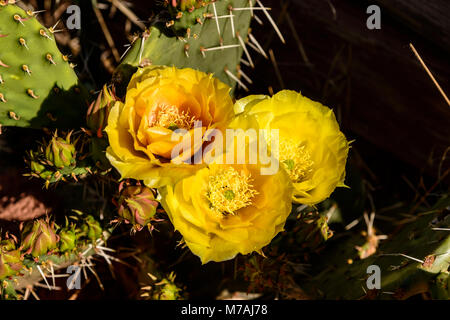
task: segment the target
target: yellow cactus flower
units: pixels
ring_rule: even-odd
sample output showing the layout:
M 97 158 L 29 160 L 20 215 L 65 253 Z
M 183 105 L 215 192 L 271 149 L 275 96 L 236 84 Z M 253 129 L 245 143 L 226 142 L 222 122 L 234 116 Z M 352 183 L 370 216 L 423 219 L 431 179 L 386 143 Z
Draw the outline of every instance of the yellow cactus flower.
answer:
M 189 174 L 194 166 L 182 163 L 191 158 L 202 146 L 204 139 L 196 139 L 192 146 L 185 150 L 174 159 L 172 155 L 174 148 L 184 141 L 194 141 L 194 135 L 199 134 L 201 138 L 208 129 L 225 129 L 233 116 L 233 103 L 229 93 L 231 88 L 210 75 L 191 69 L 177 69 L 173 67 L 155 66 L 150 66 L 138 70 L 133 76 L 128 86 L 124 104 L 118 101 L 111 109 L 106 130 L 110 145 L 107 150 L 107 156 L 112 165 L 118 170 L 123 178 L 131 178 L 141 180 L 149 187 L 157 187 L 170 183 Z M 177 133 L 182 129 L 182 133 Z
M 239 115 L 233 123 L 249 122 L 246 118 L 251 118 L 258 123 L 259 127 L 269 133 L 274 129 L 279 129 L 279 160 L 282 165 L 289 175 L 294 186 L 293 200 L 298 203 L 312 205 L 319 203 L 329 197 L 336 187 L 344 187 L 345 167 L 349 149 L 349 143 L 340 129 L 332 110 L 294 91 L 284 90 L 271 97 L 263 96 L 250 96 L 236 102 L 234 109 Z M 267 141 L 272 140 L 268 134 Z
M 162 198 L 161 202 L 174 226 L 182 235 L 187 245 L 193 253 L 199 257 L 203 264 L 212 261 L 224 261 L 234 258 L 238 253 L 245 254 L 260 250 L 270 242 L 283 228 L 291 209 L 292 186 L 288 175 L 283 169 L 272 175 L 261 175 L 261 166 L 244 164 L 240 165 L 218 164 L 212 164 L 200 169 L 194 174 L 176 183 L 160 189 Z

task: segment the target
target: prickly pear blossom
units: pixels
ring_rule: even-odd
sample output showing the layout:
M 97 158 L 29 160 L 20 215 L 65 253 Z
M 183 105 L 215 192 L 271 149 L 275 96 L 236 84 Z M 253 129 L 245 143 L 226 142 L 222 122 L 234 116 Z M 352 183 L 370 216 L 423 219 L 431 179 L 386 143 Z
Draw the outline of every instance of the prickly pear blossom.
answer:
M 211 75 L 191 69 L 177 69 L 173 67 L 151 66 L 138 70 L 133 76 L 128 86 L 125 103 L 117 102 L 111 109 L 106 130 L 110 145 L 107 149 L 106 155 L 110 162 L 120 173 L 122 177 L 143 180 L 148 187 L 156 187 L 171 183 L 191 173 L 195 166 L 186 164 L 180 164 L 180 160 L 184 161 L 191 158 L 203 145 L 204 139 L 194 139 L 198 133 L 202 138 L 209 129 L 225 129 L 233 116 L 233 104 L 229 93 L 232 89 Z M 195 143 L 182 152 L 176 159 L 172 159 L 172 150 L 187 139 Z M 175 140 L 173 134 L 176 129 L 184 129 L 183 133 L 176 133 Z M 195 124 L 202 125 L 195 128 Z
M 316 204 L 328 198 L 335 188 L 344 186 L 345 168 L 349 147 L 349 143 L 340 129 L 332 110 L 294 91 L 284 90 L 271 97 L 263 96 L 250 96 L 236 102 L 235 111 L 239 117 L 253 117 L 261 128 L 269 132 L 273 129 L 279 129 L 279 160 L 289 175 L 295 187 L 293 198 L 295 202 L 309 205 Z M 268 135 L 267 140 L 272 139 Z
M 198 170 L 195 174 L 180 181 L 172 186 L 161 188 L 162 204 L 174 226 L 183 236 L 186 243 L 193 253 L 199 257 L 204 264 L 210 261 L 222 261 L 234 258 L 238 253 L 247 254 L 260 250 L 270 242 L 283 228 L 286 220 L 291 211 L 292 186 L 288 175 L 284 170 L 280 170 L 274 175 L 261 175 L 259 165 L 218 165 L 214 164 Z

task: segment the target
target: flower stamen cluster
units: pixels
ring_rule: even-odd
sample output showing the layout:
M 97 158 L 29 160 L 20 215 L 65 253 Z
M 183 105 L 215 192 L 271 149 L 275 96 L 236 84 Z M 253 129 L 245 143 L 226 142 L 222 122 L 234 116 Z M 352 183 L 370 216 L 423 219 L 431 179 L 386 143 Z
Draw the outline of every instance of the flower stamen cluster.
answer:
M 192 116 L 186 111 L 181 111 L 174 105 L 169 106 L 167 105 L 162 105 L 154 109 L 150 112 L 149 121 L 149 127 L 157 126 L 167 128 L 173 130 L 180 129 L 184 129 L 188 130 L 193 129 L 196 118 Z
M 284 166 L 290 177 L 293 182 L 297 183 L 302 181 L 307 178 L 312 172 L 314 163 L 311 159 L 310 153 L 308 151 L 305 144 L 300 143 L 300 144 L 291 139 L 281 139 L 279 146 L 280 154 L 280 161 Z
M 206 196 L 210 203 L 211 207 L 215 211 L 224 215 L 230 214 L 232 215 L 236 214 L 236 211 L 240 209 L 249 206 L 252 202 L 252 198 L 259 193 L 253 188 L 251 175 L 244 172 L 239 172 L 231 166 L 224 169 L 220 169 L 217 173 L 209 176 L 208 183 L 208 190 Z

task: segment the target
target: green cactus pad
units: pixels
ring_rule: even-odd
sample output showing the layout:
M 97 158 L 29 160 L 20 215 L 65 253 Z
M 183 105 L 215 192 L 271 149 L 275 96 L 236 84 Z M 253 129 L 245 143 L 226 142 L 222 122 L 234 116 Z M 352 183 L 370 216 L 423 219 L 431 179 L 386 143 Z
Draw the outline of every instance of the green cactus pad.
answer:
M 87 108 L 85 91 L 78 86 L 78 79 L 67 58 L 58 49 L 51 29 L 44 28 L 31 12 L 26 12 L 15 5 L 0 5 L 0 125 L 38 128 L 43 127 L 72 127 L 80 123 Z
M 420 293 L 427 292 L 439 299 L 448 295 L 447 283 L 448 278 L 450 247 L 450 236 L 448 231 L 439 231 L 434 228 L 447 228 L 450 224 L 450 215 L 441 217 L 432 213 L 418 217 L 416 221 L 406 226 L 398 233 L 381 242 L 376 253 L 365 259 L 358 259 L 355 247 L 356 241 L 353 236 L 338 243 L 327 252 L 332 254 L 324 253 L 323 266 L 320 272 L 303 286 L 313 296 L 324 299 L 406 299 Z M 366 281 L 371 274 L 367 270 L 370 265 L 379 266 L 381 273 L 381 290 L 367 290 Z
M 240 34 L 242 41 L 246 41 L 251 19 L 251 10 L 243 10 L 233 11 L 233 25 L 230 18 L 218 18 L 220 37 L 214 15 L 214 5 L 216 9 L 217 16 L 225 16 L 230 14 L 229 7 L 238 8 L 249 7 L 249 0 L 232 0 L 230 1 L 218 1 L 198 10 L 205 10 L 201 23 L 196 24 L 181 36 L 174 35 L 175 30 L 170 24 L 153 26 L 142 35 L 139 39 L 135 41 L 115 73 L 114 81 L 118 89 L 118 94 L 122 96 L 131 76 L 138 66 L 151 64 L 156 65 L 173 65 L 179 68 L 189 67 L 213 74 L 225 83 L 234 88 L 236 82 L 225 72 L 226 68 L 236 76 L 243 50 L 236 34 Z M 226 48 L 220 49 L 221 44 Z M 231 45 L 237 47 L 226 47 Z

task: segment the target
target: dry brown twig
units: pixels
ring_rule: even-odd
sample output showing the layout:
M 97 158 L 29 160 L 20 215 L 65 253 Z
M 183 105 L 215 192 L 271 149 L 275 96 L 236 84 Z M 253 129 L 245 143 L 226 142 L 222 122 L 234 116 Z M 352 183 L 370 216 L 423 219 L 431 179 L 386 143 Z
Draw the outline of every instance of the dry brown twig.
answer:
M 141 22 L 137 16 L 119 0 L 107 0 L 120 11 L 133 23 L 143 30 L 147 29 L 146 28 L 145 24 Z
M 110 32 L 101 13 L 99 8 L 97 6 L 93 6 L 93 9 L 103 32 L 108 43 L 111 49 L 116 62 L 120 62 L 120 56 L 118 51 L 115 45 L 114 41 Z
M 409 45 L 411 49 L 431 79 L 445 100 L 448 105 L 449 107 L 450 105 L 450 101 L 446 94 L 437 81 L 429 69 L 412 43 L 409 44 Z

